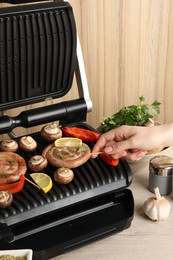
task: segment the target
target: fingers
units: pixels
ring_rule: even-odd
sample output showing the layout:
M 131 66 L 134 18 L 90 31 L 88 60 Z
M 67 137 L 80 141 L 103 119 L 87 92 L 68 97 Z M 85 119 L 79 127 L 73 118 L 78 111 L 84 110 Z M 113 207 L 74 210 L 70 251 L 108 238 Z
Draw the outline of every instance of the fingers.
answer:
M 143 149 L 147 149 L 143 147 L 147 146 L 142 141 L 142 145 L 141 142 L 141 134 L 138 134 L 138 132 L 143 133 L 140 127 L 124 126 L 122 126 L 118 128 L 110 131 L 100 136 L 99 140 L 98 140 L 93 149 L 92 154 L 93 152 L 92 158 L 98 157 L 97 156 L 100 151 L 103 151 L 108 154 L 111 155 L 113 159 L 123 158 L 134 161 L 137 160 L 141 159 L 146 153 Z M 146 134 L 144 131 L 144 136 L 146 136 Z
M 134 149 L 133 151 L 133 149 L 129 150 L 124 150 L 120 152 L 116 153 L 111 153 L 106 151 L 108 151 L 106 147 L 104 150 L 104 151 L 110 155 L 111 155 L 112 158 L 117 159 L 122 158 L 126 160 L 135 161 L 137 161 L 141 159 L 146 155 L 147 151 L 138 150 Z
M 107 148 L 109 143 L 112 139 L 108 137 L 110 136 L 107 137 L 107 135 L 103 135 L 105 134 L 101 135 L 99 139 L 95 145 L 92 151 L 92 153 L 93 153 L 91 157 L 94 158 L 98 157 L 97 156 L 97 152 L 98 153 L 101 151 L 103 151 L 103 149 L 107 144 Z M 111 150 L 111 145 L 110 148 Z
M 93 153 L 92 158 L 98 157 L 97 156 L 96 154 L 104 149 L 107 149 L 107 153 L 115 153 L 116 147 L 116 142 L 119 141 L 123 140 L 124 138 L 120 127 L 119 129 L 113 130 L 110 131 L 106 133 L 101 135 L 99 139 L 95 145 L 92 151 Z M 119 151 L 120 153 L 120 150 Z
M 139 150 L 135 152 L 127 152 L 126 156 L 123 158 L 130 161 L 138 161 L 142 159 L 146 154 L 146 151 Z
M 130 128 L 129 130 L 128 126 L 122 126 L 120 127 L 112 130 L 106 133 L 101 135 L 99 139 L 95 145 L 93 149 L 93 153 L 97 153 L 100 151 L 101 151 L 106 148 L 107 152 L 111 154 L 120 152 L 129 148 L 129 143 L 126 143 L 125 140 L 128 139 L 127 132 L 129 136 L 130 134 L 131 136 Z M 97 155 L 93 155 L 93 158 L 97 157 L 95 156 Z M 112 151 L 111 149 L 112 146 Z M 108 148 L 109 147 L 111 148 Z
M 102 148 L 102 150 L 106 153 L 110 155 L 113 155 L 116 160 L 117 156 L 119 156 L 119 158 L 125 156 L 125 151 L 129 149 L 130 148 L 129 144 L 129 140 L 127 143 L 127 140 L 122 140 L 124 141 L 115 142 L 117 141 L 112 141 L 106 144 L 105 147 Z M 133 152 L 135 152 L 134 150 Z M 116 155 L 116 159 L 115 157 Z
M 120 158 L 131 161 L 137 161 L 141 159 L 146 155 L 146 151 L 140 151 L 140 150 L 133 152 L 126 150 L 127 151 L 123 151 L 119 153 L 113 154 L 110 156 L 115 159 L 120 159 Z

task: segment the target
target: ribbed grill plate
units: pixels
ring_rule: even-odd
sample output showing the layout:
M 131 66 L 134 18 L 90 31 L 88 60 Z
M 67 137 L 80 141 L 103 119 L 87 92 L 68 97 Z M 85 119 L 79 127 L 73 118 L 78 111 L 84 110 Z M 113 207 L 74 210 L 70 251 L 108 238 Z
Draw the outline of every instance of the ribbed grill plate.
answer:
M 121 161 L 117 167 L 113 167 L 105 163 L 98 158 L 94 159 L 91 159 L 81 166 L 75 169 L 74 168 L 75 177 L 72 182 L 67 185 L 60 185 L 53 181 L 53 188 L 46 194 L 42 191 L 37 189 L 33 185 L 26 181 L 24 189 L 20 192 L 14 195 L 14 202 L 9 208 L 5 209 L 0 209 L 0 216 L 1 222 L 5 222 L 9 225 L 15 224 L 20 221 L 24 221 L 34 217 L 39 216 L 55 210 L 64 208 L 76 203 L 82 202 L 89 199 L 108 193 L 115 191 L 121 190 L 125 188 L 130 185 L 132 176 L 129 166 L 126 162 Z M 38 143 L 38 149 L 32 154 L 28 153 L 19 153 L 27 162 L 32 155 L 37 154 L 41 154 L 42 150 L 47 144 L 43 142 L 42 138 L 41 138 L 39 133 L 32 136 Z M 55 168 L 49 166 L 46 170 L 46 173 L 50 175 L 52 179 Z M 26 178 L 30 178 L 29 174 L 29 170 L 26 174 Z M 93 144 L 90 144 L 92 150 Z
M 49 5 L 34 5 L 34 10 L 29 7 L 18 7 L 16 14 L 15 7 L 11 8 L 5 8 L 1 10 L 0 19 L 0 109 L 5 109 L 24 105 L 35 102 L 42 101 L 46 98 L 51 97 L 60 97 L 65 95 L 70 89 L 74 74 L 76 49 L 76 29 L 71 7 L 66 3 L 58 4 L 52 3 Z

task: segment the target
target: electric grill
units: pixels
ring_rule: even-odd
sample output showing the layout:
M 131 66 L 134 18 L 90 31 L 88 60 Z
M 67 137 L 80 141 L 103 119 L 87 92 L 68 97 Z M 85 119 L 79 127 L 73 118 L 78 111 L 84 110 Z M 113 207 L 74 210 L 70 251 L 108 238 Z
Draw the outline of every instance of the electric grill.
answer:
M 19 139 L 12 131 L 18 127 L 28 128 L 56 121 L 62 126 L 75 126 L 96 131 L 86 121 L 87 113 L 92 110 L 92 103 L 90 99 L 79 40 L 78 40 L 72 7 L 68 2 L 62 1 L 14 6 L 0 9 L 0 61 L 1 65 L 0 76 L 0 134 L 8 133 L 13 139 Z M 47 194 L 37 189 L 30 182 L 25 182 L 25 186 L 19 193 L 15 194 L 13 204 L 5 209 L 0 209 L 0 249 L 31 248 L 34 252 L 34 259 L 48 259 L 106 236 L 117 233 L 130 227 L 134 212 L 134 202 L 132 192 L 128 188 L 132 180 L 132 174 L 127 161 L 120 160 L 119 165 L 115 167 L 108 165 L 99 158 L 88 161 L 74 170 L 75 177 L 69 185 L 60 185 L 54 182 L 53 187 Z M 13 118 L 5 113 L 10 109 L 41 102 L 49 98 L 56 99 L 63 97 L 71 89 L 74 76 L 76 75 L 79 97 L 73 100 L 69 100 L 45 106 L 23 111 Z M 37 150 L 31 153 L 17 151 L 27 162 L 32 155 L 41 153 L 47 143 L 43 141 L 38 131 L 31 134 L 38 144 Z M 45 171 L 53 178 L 54 167 L 48 166 Z M 92 150 L 94 143 L 88 143 Z M 26 176 L 30 178 L 28 169 Z

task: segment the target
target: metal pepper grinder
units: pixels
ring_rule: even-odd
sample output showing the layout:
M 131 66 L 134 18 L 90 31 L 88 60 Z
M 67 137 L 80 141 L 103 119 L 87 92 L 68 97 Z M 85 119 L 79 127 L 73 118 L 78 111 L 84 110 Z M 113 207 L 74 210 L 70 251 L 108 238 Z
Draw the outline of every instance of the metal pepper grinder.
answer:
M 161 195 L 166 195 L 171 193 L 172 191 L 172 182 L 173 162 L 173 158 L 166 156 L 162 155 L 160 156 L 156 156 L 150 159 L 149 168 L 149 182 L 148 187 L 150 191 L 154 193 L 154 189 L 157 187 L 158 187 Z

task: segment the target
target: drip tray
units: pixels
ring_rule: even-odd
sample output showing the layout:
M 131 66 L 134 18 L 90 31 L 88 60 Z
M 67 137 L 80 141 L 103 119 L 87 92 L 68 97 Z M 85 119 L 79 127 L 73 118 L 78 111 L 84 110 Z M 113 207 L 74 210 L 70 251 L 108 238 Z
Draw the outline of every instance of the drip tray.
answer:
M 121 231 L 129 227 L 133 218 L 134 204 L 132 193 L 129 189 L 122 190 L 124 191 L 117 192 L 82 203 L 79 205 L 77 204 L 67 208 L 62 211 L 55 211 L 54 213 L 48 214 L 37 219 L 30 225 L 30 222 L 24 226 L 17 225 L 13 228 L 12 232 L 14 236 L 14 241 L 10 244 L 14 247 L 21 248 L 32 248 L 34 251 L 34 259 L 46 260 L 57 255 L 61 254 L 90 242 L 94 241 L 107 236 Z

